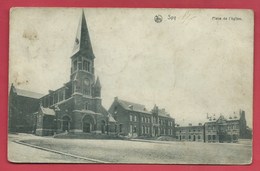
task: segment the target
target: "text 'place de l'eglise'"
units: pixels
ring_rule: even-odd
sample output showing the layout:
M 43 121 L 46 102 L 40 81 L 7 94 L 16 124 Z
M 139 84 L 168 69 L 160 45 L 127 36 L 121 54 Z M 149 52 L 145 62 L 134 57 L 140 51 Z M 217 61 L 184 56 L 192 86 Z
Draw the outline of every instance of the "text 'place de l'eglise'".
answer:
M 149 138 L 165 136 L 180 141 L 222 142 L 237 142 L 241 138 L 251 138 L 251 131 L 247 126 L 245 116 L 245 111 L 239 110 L 238 114 L 231 116 L 207 117 L 204 123 L 200 123 L 197 125 L 179 126 L 165 109 L 161 109 L 155 105 L 153 109 L 149 110 L 144 105 L 130 102 L 115 97 L 114 101 L 109 109 L 105 109 L 102 105 L 101 91 L 102 87 L 99 77 L 96 77 L 94 63 L 95 56 L 92 47 L 84 13 L 83 11 L 78 28 L 71 57 L 71 69 L 70 80 L 61 87 L 55 91 L 49 90 L 49 93 L 45 95 L 17 88 L 12 83 L 9 95 L 9 132 L 22 132 L 33 133 L 40 136 L 53 135 L 79 134 L 102 135 L 120 136 Z

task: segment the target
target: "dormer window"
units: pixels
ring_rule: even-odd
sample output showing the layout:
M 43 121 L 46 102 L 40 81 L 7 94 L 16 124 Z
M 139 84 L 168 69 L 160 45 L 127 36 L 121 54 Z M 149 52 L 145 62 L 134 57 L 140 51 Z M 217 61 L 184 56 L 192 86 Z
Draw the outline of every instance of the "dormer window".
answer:
M 133 105 L 129 105 L 128 107 L 132 110 L 133 110 Z

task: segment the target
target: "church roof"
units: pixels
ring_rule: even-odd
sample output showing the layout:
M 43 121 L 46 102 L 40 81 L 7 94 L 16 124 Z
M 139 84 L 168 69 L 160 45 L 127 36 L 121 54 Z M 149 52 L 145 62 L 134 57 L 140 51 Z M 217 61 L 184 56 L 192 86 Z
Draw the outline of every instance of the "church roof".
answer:
M 44 113 L 42 114 L 48 115 L 55 116 L 55 111 L 54 110 L 49 108 L 45 108 L 41 106 L 42 107 L 40 107 L 42 112 Z
M 90 39 L 89 33 L 85 16 L 84 11 L 82 11 L 82 14 L 79 23 L 76 35 L 73 51 L 73 55 L 80 51 L 87 55 L 89 57 L 94 58 L 94 56 Z
M 17 95 L 31 98 L 38 99 L 39 99 L 45 95 L 38 93 L 26 90 L 15 88 L 14 87 L 14 91 L 18 94 Z

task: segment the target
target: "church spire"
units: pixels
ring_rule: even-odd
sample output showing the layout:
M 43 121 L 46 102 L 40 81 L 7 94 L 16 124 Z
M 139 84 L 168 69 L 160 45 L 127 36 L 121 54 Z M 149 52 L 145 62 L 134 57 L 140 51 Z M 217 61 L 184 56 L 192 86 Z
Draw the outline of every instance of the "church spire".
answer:
M 95 58 L 93 52 L 91 43 L 89 33 L 85 16 L 84 11 L 85 10 L 82 10 L 82 14 L 79 23 L 75 40 L 73 50 L 73 55 L 79 52 L 80 53 L 88 58 L 92 59 Z
M 100 83 L 99 77 L 97 77 L 96 81 L 94 86 L 97 88 L 101 88 L 101 84 Z

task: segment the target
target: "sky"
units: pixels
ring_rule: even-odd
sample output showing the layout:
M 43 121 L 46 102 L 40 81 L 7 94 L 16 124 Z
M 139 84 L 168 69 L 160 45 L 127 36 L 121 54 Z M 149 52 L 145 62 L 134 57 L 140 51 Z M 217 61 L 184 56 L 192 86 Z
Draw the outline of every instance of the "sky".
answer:
M 110 9 L 102 8 L 92 9 L 84 9 L 92 45 L 95 56 L 95 74 L 99 76 L 102 87 L 102 100 L 104 107 L 108 109 L 116 96 L 120 99 L 142 104 L 151 109 L 155 104 L 164 109 L 182 126 L 191 123 L 195 125 L 206 120 L 207 113 L 217 117 L 221 114 L 227 117 L 237 115 L 240 108 L 245 110 L 248 125 L 252 128 L 253 70 L 253 21 L 252 12 L 248 10 L 203 10 L 195 9 L 191 10 L 183 9 Z M 83 9 L 71 8 L 15 8 L 11 11 L 10 30 L 9 87 L 12 82 L 16 87 L 40 93 L 47 94 L 49 90 L 56 90 L 70 79 L 71 56 L 79 20 Z M 153 18 L 157 15 L 162 16 L 162 22 L 157 23 Z M 224 16 L 228 20 L 223 20 Z

